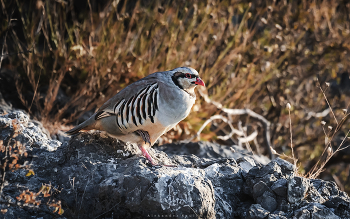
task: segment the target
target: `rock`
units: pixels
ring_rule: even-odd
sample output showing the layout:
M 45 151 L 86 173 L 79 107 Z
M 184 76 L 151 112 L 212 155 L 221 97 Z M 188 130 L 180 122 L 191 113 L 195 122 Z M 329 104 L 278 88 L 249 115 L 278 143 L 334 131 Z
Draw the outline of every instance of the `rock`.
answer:
M 254 185 L 253 188 L 253 197 L 256 199 L 261 196 L 266 192 L 264 191 L 270 191 L 270 189 L 266 184 L 265 182 L 261 181 L 260 181 Z
M 218 218 L 230 218 L 234 217 L 235 209 L 240 206 L 239 201 L 240 200 L 239 196 L 241 192 L 242 185 L 244 184 L 241 174 L 241 169 L 236 164 L 232 162 L 233 163 L 221 164 L 214 164 L 206 168 L 205 167 L 206 177 L 212 182 L 214 189 L 215 193 L 215 200 L 221 200 L 216 202 L 215 209 L 217 219 Z
M 309 187 L 309 180 L 305 178 L 299 177 L 292 177 L 294 178 L 290 178 L 288 182 L 288 200 L 290 203 L 294 203 L 298 204 L 299 203 L 303 200 Z
M 277 203 L 275 195 L 272 192 L 266 191 L 265 190 L 264 194 L 256 199 L 256 202 L 259 204 L 265 209 L 271 212 L 273 212 L 277 207 Z
M 279 179 L 272 184 L 271 189 L 273 192 L 279 196 L 283 197 L 287 197 L 287 183 L 288 183 L 286 179 L 284 178 L 280 178 L 282 179 Z
M 247 217 L 247 219 L 262 219 L 266 218 L 269 214 L 270 212 L 261 207 L 261 205 L 259 204 L 252 204 L 249 210 Z
M 285 175 L 290 176 L 294 174 L 295 170 L 295 169 L 294 165 L 285 160 L 281 159 L 282 158 L 278 158 L 273 161 L 276 163 L 279 167 L 280 165 L 280 167 L 282 171 Z
M 193 154 L 201 158 L 219 159 L 224 158 L 233 158 L 237 160 L 244 157 L 247 158 L 247 157 L 252 159 L 248 162 L 253 162 L 254 167 L 254 159 L 257 163 L 266 164 L 270 162 L 270 160 L 264 156 L 253 155 L 241 147 L 237 146 L 227 146 L 209 142 L 191 142 L 187 143 L 183 143 L 165 144 L 156 148 L 163 151 L 167 154 L 171 156 L 178 155 L 188 155 Z M 230 149 L 233 148 L 234 150 Z
M 341 205 L 346 207 L 350 206 L 349 201 L 350 201 L 348 196 L 346 195 L 339 195 L 335 196 L 330 196 L 327 201 L 325 201 L 324 205 L 331 208 L 337 208 Z
M 278 205 L 277 210 L 280 211 L 286 212 L 290 212 L 292 209 L 291 205 L 286 198 L 281 198 L 277 197 L 277 200 L 276 198 Z
M 42 124 L 37 121 L 31 121 L 28 115 L 27 115 L 22 111 L 15 110 L 5 114 L 0 115 L 0 127 L 1 131 L 0 134 L 0 138 L 5 140 L 10 136 L 11 136 L 14 130 L 14 126 L 18 125 L 19 127 L 20 133 L 15 139 L 26 145 L 28 150 L 32 150 L 32 148 L 37 148 L 44 149 L 50 151 L 55 151 L 61 144 L 61 142 L 55 140 L 51 140 L 48 132 L 43 128 Z
M 331 209 L 334 209 L 336 214 L 341 217 L 344 218 L 349 218 L 350 216 L 350 209 L 349 211 L 350 204 L 350 200 L 348 195 L 344 192 L 340 191 L 339 194 L 340 195 L 334 195 L 327 197 L 323 198 L 322 196 L 322 202 L 324 199 L 328 200 L 324 202 L 324 204 L 325 206 Z
M 260 166 L 258 165 L 254 167 L 249 170 L 248 174 L 243 174 L 244 178 L 246 179 L 246 183 L 244 186 L 244 190 L 246 194 L 251 195 L 252 195 L 253 187 L 256 184 L 261 181 L 265 183 L 268 187 L 271 187 L 277 181 L 280 179 L 286 179 L 286 180 L 292 177 L 294 173 L 292 168 L 289 163 L 279 158 L 277 158 L 266 165 L 264 166 Z
M 295 216 L 292 218 L 303 218 L 308 219 L 306 218 L 315 219 L 325 219 L 323 218 L 332 219 L 340 219 L 340 217 L 334 214 L 330 209 L 323 205 L 318 203 L 311 203 L 306 206 L 301 208 L 301 209 L 295 211 Z
M 260 181 L 253 186 L 253 196 L 256 201 L 256 203 L 260 204 L 263 208 L 271 212 L 275 210 L 277 208 L 277 204 L 275 195 L 273 194 L 271 189 L 262 181 Z
M 323 204 L 326 201 L 317 190 L 316 188 L 311 185 L 308 192 L 307 193 L 306 201 L 307 200 L 311 202 L 315 202 Z
M 255 159 L 253 159 L 249 157 L 241 157 L 236 160 L 240 167 L 241 167 L 242 171 L 244 171 L 244 174 L 249 172 L 249 170 L 253 168 L 253 167 L 257 165 L 256 164 L 254 160 Z
M 174 167 L 161 166 L 157 167 L 149 166 L 148 161 L 140 155 L 140 151 L 135 145 L 123 143 L 97 131 L 78 134 L 67 141 L 68 136 L 57 136 L 63 143 L 51 139 L 39 123 L 32 120 L 22 111 L 11 110 L 6 114 L 0 116 L 0 137 L 4 144 L 18 141 L 25 145 L 30 157 L 30 168 L 33 173 L 28 175 L 29 171 L 26 165 L 14 171 L 5 171 L 5 182 L 1 202 L 0 208 L 8 211 L 3 215 L 7 218 L 159 218 L 270 218 L 348 218 L 350 210 L 349 197 L 338 189 L 334 183 L 318 180 L 310 180 L 294 176 L 294 169 L 293 165 L 279 158 L 265 164 L 258 161 L 265 160 L 237 148 L 236 153 L 223 146 L 206 142 L 168 145 L 149 149 L 152 156 L 161 163 L 178 166 Z M 12 136 L 16 129 L 18 134 L 13 142 Z M 4 153 L 0 153 L 0 161 L 5 160 Z M 53 211 L 63 209 L 62 216 Z M 25 197 L 33 197 L 29 202 L 25 202 Z M 195 147 L 190 154 L 191 146 Z
M 179 168 L 175 171 L 168 167 L 152 170 L 143 165 L 138 168 L 126 169 L 123 174 L 115 172 L 114 177 L 103 180 L 99 186 L 99 197 L 116 199 L 120 200 L 125 199 L 123 206 L 127 208 L 133 214 L 153 217 L 158 214 L 165 215 L 171 215 L 177 212 L 181 214 L 193 217 L 197 215 L 204 218 L 215 218 L 214 205 L 215 207 L 214 190 L 212 184 L 205 176 L 205 171 L 190 171 L 186 168 Z M 99 202 L 94 202 L 91 206 L 101 214 L 104 210 L 104 206 L 100 206 Z M 90 208 L 83 208 L 81 213 L 88 215 Z M 107 204 L 111 206 L 112 202 Z
M 284 212 L 283 211 L 279 211 L 277 212 L 276 212 L 269 214 L 268 219 L 287 219 L 287 217 L 286 217 Z

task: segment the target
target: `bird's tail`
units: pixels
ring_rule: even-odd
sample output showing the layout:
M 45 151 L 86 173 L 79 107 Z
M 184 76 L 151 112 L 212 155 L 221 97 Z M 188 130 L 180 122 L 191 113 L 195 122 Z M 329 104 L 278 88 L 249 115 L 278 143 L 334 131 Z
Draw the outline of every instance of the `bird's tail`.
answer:
M 78 125 L 70 130 L 66 132 L 66 134 L 71 135 L 79 133 L 82 130 L 91 130 L 93 127 L 94 122 L 95 124 L 95 120 L 93 116 L 91 117 L 82 123 Z

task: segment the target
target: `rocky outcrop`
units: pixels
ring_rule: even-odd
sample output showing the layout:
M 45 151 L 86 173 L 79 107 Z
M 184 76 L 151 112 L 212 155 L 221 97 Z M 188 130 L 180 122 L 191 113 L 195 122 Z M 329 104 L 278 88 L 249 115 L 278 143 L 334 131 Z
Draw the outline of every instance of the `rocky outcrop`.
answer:
M 266 158 L 253 155 L 241 148 L 235 146 L 229 147 L 207 142 L 186 143 L 167 145 L 151 149 L 151 153 L 160 162 L 169 166 L 151 167 L 134 145 L 122 143 L 99 132 L 83 133 L 75 136 L 68 141 L 64 141 L 65 137 L 60 138 L 63 142 L 51 139 L 39 123 L 31 120 L 26 114 L 20 111 L 8 111 L 0 116 L 0 137 L 4 148 L 15 140 L 26 146 L 27 156 L 20 156 L 16 162 L 26 165 L 13 171 L 5 168 L 1 173 L 5 179 L 1 199 L 2 216 L 6 218 L 28 218 L 33 217 L 54 218 L 208 218 L 350 218 L 350 200 L 347 194 L 339 190 L 335 183 L 314 179 L 307 179 L 296 175 L 292 164 L 279 158 L 269 162 Z M 0 155 L 4 158 L 6 152 L 2 151 Z M 30 201 L 25 194 L 29 194 Z

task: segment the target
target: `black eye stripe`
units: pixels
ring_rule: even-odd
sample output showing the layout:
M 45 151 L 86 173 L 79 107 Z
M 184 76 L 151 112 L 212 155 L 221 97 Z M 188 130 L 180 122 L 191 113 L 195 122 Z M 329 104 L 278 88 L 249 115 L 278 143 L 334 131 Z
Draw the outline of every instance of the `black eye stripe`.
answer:
M 194 78 L 198 78 L 198 76 L 197 75 L 188 73 L 177 72 L 174 74 L 175 78 L 186 78 L 186 74 L 190 74 L 191 75 L 191 79 Z

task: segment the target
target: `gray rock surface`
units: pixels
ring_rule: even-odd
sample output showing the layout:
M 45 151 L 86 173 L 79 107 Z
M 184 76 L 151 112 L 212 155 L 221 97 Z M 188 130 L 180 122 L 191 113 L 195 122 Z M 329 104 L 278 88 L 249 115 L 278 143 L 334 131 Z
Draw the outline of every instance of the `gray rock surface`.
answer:
M 7 113 L 3 113 L 0 117 L 0 129 L 1 127 L 0 136 L 0 140 L 6 140 L 10 136 L 13 131 L 14 124 L 18 124 L 20 132 L 16 138 L 16 140 L 27 146 L 27 149 L 31 150 L 33 148 L 37 148 L 44 149 L 50 151 L 55 151 L 62 143 L 58 141 L 51 139 L 48 131 L 44 128 L 40 122 L 34 120 L 30 120 L 28 115 L 22 111 L 15 110 Z
M 300 203 L 304 198 L 309 187 L 309 180 L 305 178 L 299 177 L 291 177 L 288 182 L 288 201 L 291 203 Z
M 295 217 L 294 215 L 293 219 L 301 218 L 305 218 L 325 219 L 325 218 L 330 219 L 340 219 L 340 217 L 334 214 L 330 209 L 323 205 L 318 203 L 309 203 L 309 204 L 295 211 Z
M 7 211 L 0 214 L 6 218 L 160 218 L 314 218 L 350 218 L 350 198 L 333 183 L 320 180 L 306 179 L 295 176 L 293 165 L 279 158 L 267 163 L 265 158 L 254 156 L 240 148 L 235 147 L 233 152 L 230 147 L 205 142 L 174 144 L 153 148 L 149 151 L 159 162 L 170 165 L 178 165 L 174 167 L 153 167 L 141 156 L 138 148 L 133 145 L 122 143 L 99 132 L 83 133 L 74 136 L 68 143 L 65 137 L 56 137 L 65 141 L 63 143 L 51 139 L 39 123 L 32 120 L 23 112 L 14 110 L 0 115 L 0 138 L 5 146 L 13 137 L 15 123 L 20 128 L 15 139 L 25 145 L 29 156 L 20 158 L 17 162 L 31 162 L 30 168 L 35 174 L 26 176 L 29 168 L 20 168 L 14 171 L 1 170 L 2 177 L 6 172 L 0 207 Z M 35 194 L 39 204 L 25 203 L 17 198 L 27 189 Z M 56 208 L 49 204 L 53 201 L 60 204 L 64 211 L 62 215 L 53 212 Z M 43 184 L 51 188 L 48 197 L 43 196 Z M 2 161 L 5 153 L 1 151 L 0 157 Z
M 267 217 L 270 213 L 270 212 L 266 210 L 259 204 L 252 204 L 249 209 L 248 214 L 246 218 L 249 219 L 263 219 Z

